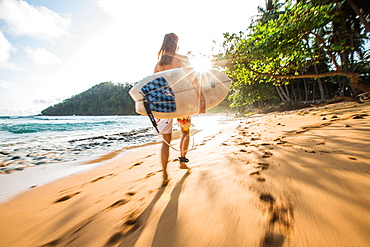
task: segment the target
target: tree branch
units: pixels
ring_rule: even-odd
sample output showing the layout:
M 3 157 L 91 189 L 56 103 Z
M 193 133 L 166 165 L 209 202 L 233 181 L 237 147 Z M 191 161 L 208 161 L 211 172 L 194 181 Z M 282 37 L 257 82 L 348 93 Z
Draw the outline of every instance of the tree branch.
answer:
M 340 71 L 341 69 L 337 62 L 333 53 L 331 52 L 329 47 L 325 45 L 325 43 L 324 39 L 317 34 L 310 32 L 310 33 L 314 35 L 321 44 L 326 50 L 326 51 L 334 65 L 337 71 Z
M 322 78 L 332 76 L 344 76 L 348 78 L 349 78 L 350 82 L 353 87 L 365 92 L 370 93 L 370 86 L 359 81 L 360 75 L 360 74 L 356 72 L 336 71 L 329 72 L 320 74 L 314 74 L 294 75 L 276 75 L 269 73 L 261 73 L 255 70 L 254 70 L 247 65 L 245 65 L 247 69 L 259 75 L 260 76 L 267 76 L 276 78 L 287 79 L 293 79 L 314 78 Z

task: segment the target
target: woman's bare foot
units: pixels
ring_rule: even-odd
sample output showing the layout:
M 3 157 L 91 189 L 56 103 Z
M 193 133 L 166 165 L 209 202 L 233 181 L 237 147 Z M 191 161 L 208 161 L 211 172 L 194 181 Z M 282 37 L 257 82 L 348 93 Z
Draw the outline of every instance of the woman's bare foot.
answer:
M 168 177 L 167 171 L 166 173 L 164 170 L 163 175 L 163 179 L 162 186 L 166 186 L 170 180 Z
M 165 181 L 164 179 L 161 186 L 163 187 L 167 186 L 170 181 L 171 180 L 167 178 Z

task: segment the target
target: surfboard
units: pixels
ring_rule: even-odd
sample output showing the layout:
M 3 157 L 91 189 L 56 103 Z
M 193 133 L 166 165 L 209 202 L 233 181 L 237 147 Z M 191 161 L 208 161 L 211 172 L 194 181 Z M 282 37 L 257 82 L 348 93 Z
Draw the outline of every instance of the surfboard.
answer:
M 144 115 L 148 115 L 144 102 L 147 102 L 153 116 L 157 118 L 178 118 L 198 114 L 200 101 L 199 94 L 199 89 L 203 93 L 206 103 L 206 109 L 210 109 L 220 103 L 228 94 L 231 84 L 231 79 L 221 72 L 211 69 L 204 72 L 197 72 L 191 68 L 177 68 L 156 73 L 143 79 L 135 84 L 129 92 L 135 103 L 135 109 L 137 113 Z

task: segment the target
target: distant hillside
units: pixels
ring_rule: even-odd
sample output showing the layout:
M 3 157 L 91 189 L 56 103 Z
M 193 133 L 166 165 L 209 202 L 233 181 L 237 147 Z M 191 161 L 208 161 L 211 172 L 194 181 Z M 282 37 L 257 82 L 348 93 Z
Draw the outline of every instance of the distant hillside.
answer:
M 75 115 L 131 115 L 136 114 L 134 102 L 128 92 L 133 86 L 127 83 L 123 84 L 115 84 L 111 82 L 104 82 L 94 86 L 86 91 L 67 99 L 62 102 L 47 108 L 41 112 L 44 115 L 58 116 Z

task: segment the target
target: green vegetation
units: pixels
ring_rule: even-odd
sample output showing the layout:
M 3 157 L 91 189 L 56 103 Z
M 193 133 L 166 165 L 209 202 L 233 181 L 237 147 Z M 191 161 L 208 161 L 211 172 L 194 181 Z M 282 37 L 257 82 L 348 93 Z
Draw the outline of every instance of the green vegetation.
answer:
M 56 116 L 71 115 L 131 115 L 136 114 L 133 100 L 128 93 L 133 86 L 127 83 L 125 84 L 114 84 L 111 82 L 104 82 L 96 85 L 84 92 L 67 99 L 62 102 L 48 108 L 42 111 L 42 115 L 52 115 Z
M 216 57 L 217 65 L 225 70 L 226 74 L 233 79 L 232 93 L 230 97 L 232 101 L 231 107 L 239 107 L 247 105 L 263 106 L 267 104 L 294 104 L 304 102 L 324 101 L 337 96 L 349 96 L 353 97 L 362 92 L 370 93 L 370 51 L 365 49 L 365 43 L 369 40 L 370 26 L 368 22 L 370 15 L 370 1 L 354 0 L 305 0 L 297 1 L 287 0 L 283 2 L 276 0 L 266 0 L 266 8 L 259 8 L 260 15 L 253 20 L 247 31 L 234 34 L 228 33 L 224 34 L 223 52 Z
M 324 102 L 329 99 L 337 97 L 345 98 L 354 97 L 364 92 L 370 94 L 370 52 L 369 48 L 370 30 L 370 1 L 356 0 L 287 0 L 283 1 L 275 0 L 266 0 L 266 8 L 259 8 L 260 13 L 252 22 L 247 31 L 234 34 L 224 33 L 223 52 L 216 56 L 214 60 L 217 67 L 221 68 L 233 81 L 232 88 L 229 99 L 212 111 L 224 110 L 229 101 L 231 106 L 241 110 L 243 106 L 261 107 L 275 105 L 283 105 L 308 104 L 314 102 Z M 42 111 L 44 115 L 122 115 L 135 114 L 134 103 L 128 93 L 131 87 L 128 83 L 115 85 L 109 82 L 105 82 L 67 100 Z

